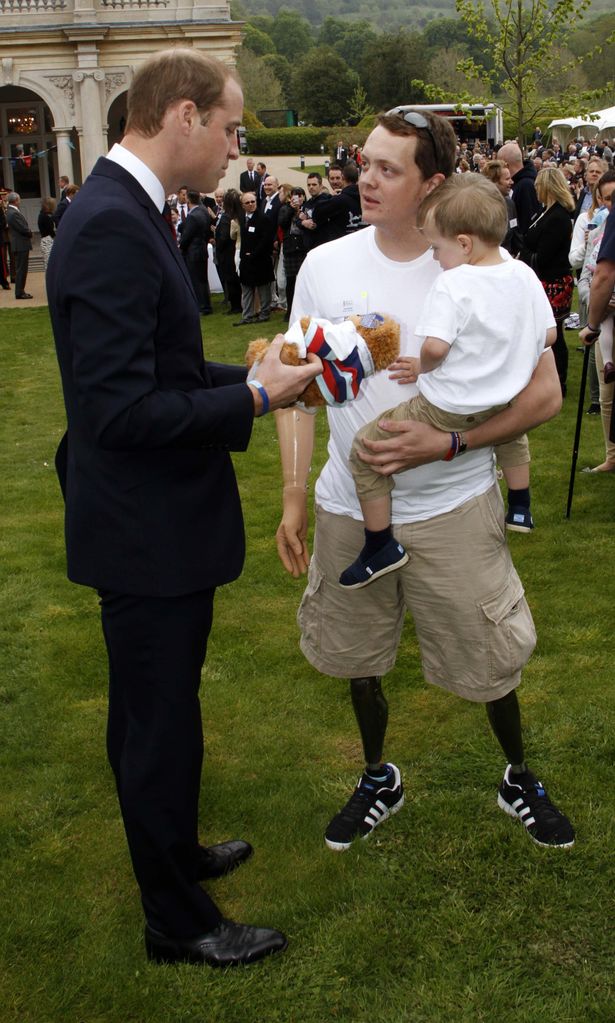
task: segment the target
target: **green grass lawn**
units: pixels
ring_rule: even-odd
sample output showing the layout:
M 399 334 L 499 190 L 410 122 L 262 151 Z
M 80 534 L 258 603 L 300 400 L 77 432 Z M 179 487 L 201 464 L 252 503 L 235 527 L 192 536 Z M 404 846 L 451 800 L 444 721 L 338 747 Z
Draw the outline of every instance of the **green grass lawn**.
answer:
M 345 683 L 317 675 L 299 654 L 295 613 L 303 586 L 285 575 L 274 554 L 280 483 L 273 418 L 256 422 L 250 452 L 235 458 L 246 515 L 248 554 L 242 579 L 219 592 L 202 693 L 207 748 L 201 808 L 208 842 L 246 836 L 257 850 L 250 864 L 215 885 L 215 894 L 228 917 L 279 927 L 289 935 L 288 953 L 243 970 L 150 966 L 144 957 L 141 914 L 105 753 L 106 666 L 94 594 L 65 580 L 61 500 L 52 464 L 64 417 L 47 309 L 0 312 L 2 473 L 0 707 L 0 1023 L 483 1023 L 611 1023 L 615 1018 L 614 950 L 615 680 L 612 649 L 614 477 L 578 476 L 572 520 L 564 517 L 581 361 L 571 333 L 570 387 L 563 413 L 532 436 L 534 534 L 510 539 L 536 620 L 539 642 L 520 689 L 530 761 L 578 827 L 574 850 L 541 850 L 495 804 L 503 764 L 482 710 L 424 684 L 411 627 L 405 634 L 396 668 L 386 680 L 390 719 L 387 753 L 402 769 L 407 785 L 407 806 L 365 843 L 340 856 L 325 849 L 322 830 L 351 791 L 361 766 L 361 750 Z M 237 362 L 256 330 L 233 330 L 229 318 L 217 314 L 203 321 L 206 354 L 215 359 Z M 579 466 L 603 459 L 599 418 L 584 417 Z M 324 457 L 325 425 L 320 421 L 317 463 Z

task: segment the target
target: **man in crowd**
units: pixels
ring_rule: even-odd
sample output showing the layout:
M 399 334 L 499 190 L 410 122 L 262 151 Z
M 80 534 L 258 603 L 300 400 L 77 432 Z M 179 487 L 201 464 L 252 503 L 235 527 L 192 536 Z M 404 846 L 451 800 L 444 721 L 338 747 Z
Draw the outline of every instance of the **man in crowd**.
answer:
M 200 202 L 200 193 L 188 188 L 187 193 L 188 215 L 183 225 L 179 240 L 180 250 L 186 263 L 201 315 L 209 315 L 213 313 L 208 278 L 208 246 L 212 233 L 213 222 L 208 209 Z
M 54 212 L 53 217 L 57 229 L 62 219 L 74 200 L 75 197 L 79 191 L 79 186 L 73 184 L 67 183 L 63 190 L 63 194 Z
M 32 248 L 32 233 L 26 218 L 20 209 L 21 201 L 20 195 L 15 192 L 9 192 L 7 199 L 7 210 L 6 217 L 9 235 L 12 268 L 14 268 L 15 278 L 15 298 L 22 300 L 32 299 L 33 296 L 25 291 L 25 287 L 28 273 L 29 255 Z
M 317 228 L 317 232 L 322 234 L 328 240 L 333 240 L 354 232 L 363 226 L 362 221 L 361 204 L 358 185 L 359 173 L 356 164 L 349 161 L 344 166 L 342 172 L 343 187 L 339 195 L 331 196 L 328 202 L 320 205 L 315 208 L 313 215 Z
M 240 190 L 242 193 L 248 191 L 257 192 L 260 185 L 261 178 L 254 168 L 254 159 L 250 156 L 246 161 L 246 170 L 240 173 Z
M 256 321 L 265 322 L 269 320 L 271 307 L 271 285 L 274 278 L 272 257 L 275 232 L 275 225 L 257 206 L 255 193 L 247 192 L 242 195 L 242 205 L 244 212 L 241 233 L 239 276 L 242 288 L 242 318 L 233 326 L 242 326 Z M 256 299 L 258 295 L 259 311 L 256 310 Z
M 615 313 L 615 305 L 613 298 L 615 291 L 615 218 L 613 207 L 607 218 L 603 237 L 598 256 L 597 264 L 591 285 L 587 324 L 580 333 L 581 340 L 586 344 L 594 344 L 600 332 L 600 326 L 605 318 Z M 611 430 L 612 440 L 615 433 L 615 420 L 611 421 Z
M 178 231 L 181 232 L 188 215 L 188 207 L 187 186 L 183 185 L 178 189 L 177 196 L 176 207 L 178 215 Z
M 413 615 L 426 680 L 474 702 L 485 704 L 490 725 L 508 761 L 498 795 L 498 806 L 523 822 L 530 836 L 542 846 L 570 846 L 575 839 L 571 823 L 549 800 L 543 786 L 526 765 L 516 687 L 536 640 L 532 618 L 505 541 L 504 508 L 494 470 L 492 444 L 520 434 L 557 413 L 562 402 L 551 350 L 544 351 L 531 381 L 512 406 L 461 436 L 458 448 L 449 435 L 415 423 L 379 420 L 392 439 L 371 443 L 363 458 L 384 476 L 399 472 L 392 502 L 395 538 L 412 552 L 409 562 L 395 573 L 382 576 L 364 589 L 349 590 L 339 584 L 339 575 L 366 541 L 348 463 L 350 447 L 357 429 L 400 401 L 398 384 L 415 381 L 407 357 L 419 355 L 420 340 L 413 334 L 423 300 L 439 270 L 416 223 L 419 204 L 454 170 L 455 138 L 445 119 L 400 108 L 382 116 L 364 146 L 360 189 L 363 217 L 371 227 L 308 253 L 298 276 L 291 318 L 311 315 L 339 322 L 350 315 L 388 314 L 401 324 L 402 355 L 387 373 L 376 374 L 362 383 L 360 400 L 329 410 L 328 460 L 316 484 L 316 526 L 307 587 L 298 613 L 302 652 L 317 670 L 333 677 L 350 678 L 350 693 L 364 748 L 366 769 L 346 806 L 332 818 L 324 837 L 332 850 L 343 850 L 403 806 L 404 794 L 399 768 L 382 760 L 388 710 L 380 678 L 393 667 L 406 610 Z M 306 487 L 314 432 L 314 418 L 296 409 L 278 413 L 284 477 L 284 514 L 277 536 L 279 554 L 286 568 L 296 577 L 308 567 Z
M 541 209 L 541 205 L 538 199 L 535 188 L 536 170 L 529 159 L 524 162 L 521 150 L 516 142 L 507 142 L 498 152 L 498 158 L 504 161 L 508 166 L 512 179 L 512 197 L 517 213 L 518 227 L 521 235 L 525 235 L 533 218 Z
M 264 186 L 264 181 L 267 176 L 267 171 L 265 163 L 259 160 L 256 165 L 256 170 L 259 180 L 254 190 L 257 198 L 257 203 L 260 204 L 265 194 L 263 184 Z
M 332 163 L 328 172 L 328 183 L 332 193 L 335 195 L 340 193 L 343 187 L 342 166 L 338 163 Z
M 348 148 L 344 144 L 342 140 L 338 140 L 334 155 L 334 160 L 339 166 L 343 168 L 348 158 Z
M 236 578 L 243 567 L 244 541 L 240 504 L 229 452 L 247 448 L 255 416 L 293 401 L 317 371 L 313 366 L 290 368 L 280 363 L 281 338 L 259 366 L 259 378 L 247 386 L 245 368 L 204 361 L 200 321 L 186 267 L 170 232 L 166 199 L 185 180 L 196 191 L 211 192 L 238 154 L 236 128 L 242 122 L 242 91 L 227 66 L 191 48 L 157 52 L 139 67 L 129 88 L 126 134 L 93 169 L 55 241 L 48 270 L 49 305 L 62 379 L 68 426 L 55 459 L 66 501 L 66 542 L 70 580 L 97 589 L 109 662 L 108 756 L 114 773 L 128 844 L 146 918 L 145 938 L 148 957 L 156 962 L 190 962 L 224 966 L 249 963 L 287 945 L 281 933 L 226 920 L 200 882 L 229 873 L 250 855 L 251 845 L 240 840 L 204 849 L 198 841 L 198 809 L 203 743 L 198 693 L 217 587 Z
M 308 197 L 305 202 L 303 209 L 299 216 L 300 225 L 303 231 L 304 249 L 308 251 L 328 240 L 328 235 L 326 231 L 320 229 L 315 219 L 315 211 L 330 201 L 332 197 L 323 187 L 322 176 L 317 172 L 308 174 L 307 182 Z

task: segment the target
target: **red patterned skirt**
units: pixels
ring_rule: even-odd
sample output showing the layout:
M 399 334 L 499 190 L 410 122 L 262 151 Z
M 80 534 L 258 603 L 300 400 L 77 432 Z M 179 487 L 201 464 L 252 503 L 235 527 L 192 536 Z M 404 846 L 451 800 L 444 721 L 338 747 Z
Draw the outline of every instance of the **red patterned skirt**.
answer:
M 543 287 L 553 312 L 556 321 L 561 321 L 569 316 L 572 302 L 574 283 L 572 274 L 569 274 L 553 281 L 540 281 Z

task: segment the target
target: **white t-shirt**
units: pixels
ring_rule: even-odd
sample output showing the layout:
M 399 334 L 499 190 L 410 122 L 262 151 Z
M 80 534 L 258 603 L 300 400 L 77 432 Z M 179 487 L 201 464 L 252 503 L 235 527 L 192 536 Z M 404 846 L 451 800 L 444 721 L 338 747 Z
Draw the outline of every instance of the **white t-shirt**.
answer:
M 432 371 L 419 376 L 418 388 L 425 398 L 438 408 L 451 413 L 469 414 L 507 403 L 526 387 L 544 350 L 547 329 L 556 324 L 543 288 L 535 273 L 524 263 L 513 259 L 491 266 L 462 265 L 439 275 L 428 293 L 416 327 L 420 340 L 429 335 L 450 344 L 450 350 L 441 364 Z
M 424 299 L 433 282 L 441 272 L 430 251 L 410 262 L 397 262 L 389 259 L 377 247 L 374 227 L 368 227 L 352 235 L 320 246 L 308 253 L 297 278 L 291 320 L 312 315 L 338 322 L 350 315 L 374 312 L 389 316 L 400 323 L 400 354 L 418 357 L 421 341 L 415 335 L 416 322 Z M 400 386 L 385 370 L 363 381 L 358 398 L 341 408 L 327 408 L 330 433 L 327 461 L 316 484 L 316 499 L 327 511 L 361 520 L 362 516 L 348 462 L 352 441 L 359 428 L 418 392 L 414 385 Z M 493 448 L 485 448 L 469 452 L 450 462 L 439 461 L 396 475 L 393 495 L 392 522 L 400 523 L 425 520 L 448 511 L 489 490 L 495 479 Z

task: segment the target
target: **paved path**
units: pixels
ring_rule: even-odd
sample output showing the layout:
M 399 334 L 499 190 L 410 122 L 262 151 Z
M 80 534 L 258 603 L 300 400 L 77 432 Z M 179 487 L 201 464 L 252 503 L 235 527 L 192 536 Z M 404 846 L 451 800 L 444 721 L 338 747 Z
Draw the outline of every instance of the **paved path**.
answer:
M 31 308 L 35 306 L 47 306 L 47 300 L 44 271 L 29 271 L 26 282 L 26 291 L 34 296 L 31 300 L 16 300 L 14 284 L 9 291 L 0 290 L 0 310 L 7 308 Z

